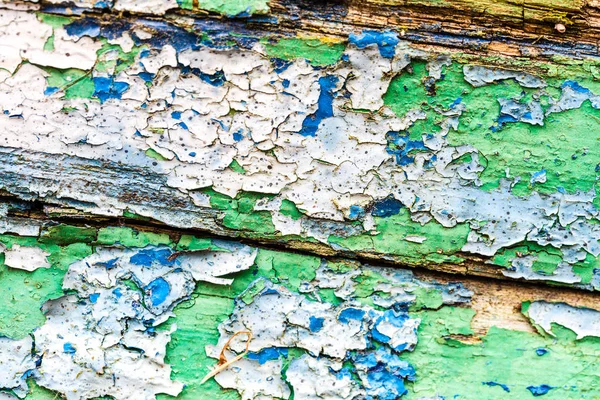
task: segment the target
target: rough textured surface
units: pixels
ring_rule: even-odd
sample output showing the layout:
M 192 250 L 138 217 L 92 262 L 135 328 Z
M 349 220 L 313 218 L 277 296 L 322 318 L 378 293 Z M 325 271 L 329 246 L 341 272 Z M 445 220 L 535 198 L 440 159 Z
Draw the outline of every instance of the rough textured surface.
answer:
M 33 399 L 55 398 L 53 390 L 67 398 L 91 398 L 104 394 L 119 398 L 154 398 L 154 393 L 171 393 L 187 400 L 207 396 L 219 399 L 290 398 L 363 398 L 383 399 L 435 397 L 498 398 L 506 386 L 514 398 L 530 398 L 530 387 L 550 386 L 548 398 L 596 397 L 600 389 L 594 367 L 598 354 L 596 297 L 591 293 L 533 287 L 498 281 L 491 300 L 492 288 L 481 281 L 466 278 L 463 283 L 449 282 L 446 277 L 400 269 L 244 246 L 220 240 L 119 227 L 94 228 L 43 222 L 41 233 L 35 236 L 1 235 L 0 240 L 9 250 L 19 244 L 47 250 L 54 274 L 45 281 L 38 275 L 47 269 L 30 272 L 3 267 L 2 285 L 12 296 L 0 299 L 0 333 L 10 336 L 0 344 L 3 353 L 0 383 L 18 395 Z M 247 329 L 254 333 L 248 356 L 203 385 L 199 383 L 232 333 Z M 22 319 L 10 309 L 15 299 L 30 309 L 41 308 L 44 314 L 37 322 Z M 91 249 L 66 262 L 65 268 L 52 254 L 72 251 L 77 246 Z M 227 270 L 230 281 L 212 283 L 204 271 L 196 282 L 195 273 L 205 270 L 216 276 Z M 244 339 L 234 341 L 226 353 L 229 358 L 245 349 Z M 52 294 L 39 294 L 56 283 L 59 289 Z M 37 280 L 35 292 L 22 283 Z M 587 365 L 589 373 L 579 373 Z
M 88 1 L 0 1 L 0 383 L 0 398 L 65 399 L 395 399 L 600 398 L 598 369 L 600 313 L 598 306 L 600 237 L 597 194 L 600 91 L 596 53 L 596 3 L 581 1 L 552 4 L 546 2 L 394 1 L 341 2 L 136 0 Z M 223 359 L 237 360 L 202 385 L 202 378 Z
M 59 16 L 7 10 L 3 11 L 5 47 L 3 61 L 2 98 L 4 137 L 0 150 L 1 170 L 0 187 L 22 198 L 57 203 L 97 215 L 120 216 L 134 214 L 180 228 L 198 228 L 221 234 L 284 242 L 295 248 L 314 244 L 316 249 L 386 259 L 411 266 L 478 263 L 489 276 L 497 265 L 507 277 L 560 283 L 593 290 L 598 286 L 595 266 L 600 252 L 596 204 L 597 152 L 598 106 L 595 58 L 569 67 L 528 61 L 539 69 L 539 74 L 474 64 L 458 53 L 427 51 L 413 46 L 394 31 L 366 31 L 349 35 L 347 42 L 258 38 L 247 34 L 207 33 L 197 34 L 163 22 L 125 19 L 109 25 L 101 19 Z

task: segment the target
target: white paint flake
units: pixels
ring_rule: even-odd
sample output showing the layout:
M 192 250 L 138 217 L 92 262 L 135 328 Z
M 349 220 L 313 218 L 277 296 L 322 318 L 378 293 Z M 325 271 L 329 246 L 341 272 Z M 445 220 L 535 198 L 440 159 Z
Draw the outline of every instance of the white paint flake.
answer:
M 304 354 L 303 356 L 292 361 L 287 371 L 287 378 L 294 389 L 294 398 L 300 400 L 337 399 L 356 399 L 364 397 L 364 392 L 349 375 L 336 376 L 335 371 L 341 370 L 341 363 L 334 363 L 329 360 L 322 358 L 318 359 Z
M 577 308 L 564 303 L 553 303 L 542 301 L 535 301 L 530 304 L 526 313 L 533 323 L 539 326 L 549 335 L 555 336 L 552 330 L 552 324 L 558 324 L 571 330 L 576 333 L 578 340 L 589 336 L 600 337 L 600 311 L 587 308 Z
M 8 267 L 32 272 L 39 268 L 49 268 L 52 266 L 46 258 L 51 254 L 38 247 L 21 246 L 17 244 L 13 244 L 11 248 L 4 250 L 5 258 L 4 262 Z
M 4 337 L 0 337 L 0 389 L 11 390 L 20 397 L 24 397 L 28 391 L 26 380 L 27 373 L 34 370 L 36 366 L 36 357 L 32 354 L 33 346 L 33 339 L 28 336 L 20 340 L 14 340 Z
M 288 399 L 291 394 L 290 388 L 283 380 L 281 376 L 282 360 L 267 361 L 261 364 L 257 361 L 246 359 L 241 359 L 233 365 L 214 377 L 221 387 L 235 389 L 239 391 L 242 400 L 265 399 L 277 398 L 282 399 Z

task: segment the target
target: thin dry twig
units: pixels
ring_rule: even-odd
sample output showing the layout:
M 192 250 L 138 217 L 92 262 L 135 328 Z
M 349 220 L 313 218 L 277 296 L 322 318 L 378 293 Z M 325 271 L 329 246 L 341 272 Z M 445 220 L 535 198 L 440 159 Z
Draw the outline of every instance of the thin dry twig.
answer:
M 200 384 L 202 384 L 228 367 L 242 358 L 248 353 L 249 349 L 249 345 L 252 338 L 252 333 L 249 331 L 238 331 L 232 335 L 223 347 L 219 356 L 219 360 L 216 367 L 204 377 Z M 225 351 L 228 349 L 231 342 L 235 337 L 243 334 L 247 335 L 248 338 L 246 344 L 246 348 L 244 352 L 236 356 L 230 360 L 227 360 L 225 356 Z

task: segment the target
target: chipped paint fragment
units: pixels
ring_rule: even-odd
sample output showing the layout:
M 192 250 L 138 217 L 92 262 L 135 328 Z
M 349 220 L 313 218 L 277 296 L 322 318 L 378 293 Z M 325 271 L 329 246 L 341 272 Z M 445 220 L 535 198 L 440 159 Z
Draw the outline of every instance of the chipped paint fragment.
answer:
M 9 249 L 4 250 L 5 259 L 4 263 L 9 267 L 23 270 L 31 272 L 39 268 L 50 268 L 50 264 L 46 258 L 51 254 L 37 247 L 22 246 L 15 244 Z
M 549 335 L 554 336 L 552 329 L 552 324 L 558 324 L 573 331 L 577 334 L 577 339 L 581 339 L 588 336 L 600 337 L 600 311 L 586 308 L 576 308 L 564 303 L 551 303 L 543 301 L 535 301 L 528 305 L 525 312 L 534 324 L 542 328 Z
M 24 397 L 28 391 L 28 387 L 25 379 L 36 367 L 37 357 L 32 356 L 33 343 L 33 339 L 29 336 L 20 340 L 14 340 L 4 337 L 0 337 L 0 389 L 11 390 L 19 397 Z

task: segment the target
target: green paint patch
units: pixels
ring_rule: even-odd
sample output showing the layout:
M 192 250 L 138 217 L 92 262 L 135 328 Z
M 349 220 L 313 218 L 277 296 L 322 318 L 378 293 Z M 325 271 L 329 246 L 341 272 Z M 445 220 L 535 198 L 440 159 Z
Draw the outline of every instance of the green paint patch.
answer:
M 101 38 L 103 45 L 97 52 L 98 60 L 94 69 L 98 72 L 110 72 L 116 75 L 123 71 L 133 64 L 136 58 L 143 48 L 143 46 L 135 46 L 128 52 L 123 51 L 120 45 L 109 44 L 104 38 Z
M 90 243 L 96 240 L 97 236 L 97 229 L 92 227 L 82 227 L 67 225 L 57 225 L 46 228 L 41 232 L 39 240 L 40 243 L 53 243 L 62 246 L 77 243 Z
M 205 344 L 216 344 L 219 338 L 218 325 L 232 314 L 234 305 L 232 299 L 222 297 L 199 294 L 202 284 L 199 285 L 191 300 L 183 303 L 176 307 L 174 311 L 176 317 L 166 322 L 167 327 L 171 323 L 177 323 L 177 330 L 173 332 L 171 340 L 167 347 L 166 363 L 172 365 L 172 379 L 185 383 L 185 389 L 176 399 L 191 400 L 203 399 L 236 400 L 240 399 L 238 392 L 234 390 L 222 389 L 213 378 L 202 385 L 199 384 L 203 378 L 218 361 L 208 357 L 205 350 Z M 157 395 L 158 399 L 164 400 L 174 398 L 166 395 Z
M 65 25 L 70 23 L 74 20 L 72 18 L 54 14 L 37 13 L 37 18 L 42 22 L 49 25 L 53 28 L 61 28 Z
M 229 166 L 230 169 L 235 172 L 241 174 L 245 174 L 246 172 L 246 170 L 234 159 Z
M 323 66 L 335 64 L 341 57 L 346 47 L 345 43 L 333 41 L 328 41 L 316 39 L 298 38 L 285 38 L 281 39 L 263 39 L 262 41 L 269 57 L 279 58 L 286 60 L 293 60 L 299 58 L 307 59 L 312 65 Z
M 443 304 L 443 300 L 442 293 L 438 290 L 434 289 L 418 288 L 413 293 L 416 297 L 415 302 L 411 305 L 410 310 L 413 311 L 424 309 L 439 309 Z
M 65 99 L 80 98 L 91 98 L 95 90 L 94 84 L 88 71 L 81 70 L 73 68 L 63 70 L 49 67 L 40 67 L 49 74 L 46 79 L 49 88 L 55 88 L 59 91 L 63 91 Z
M 173 245 L 169 235 L 162 233 L 147 232 L 137 231 L 131 228 L 121 227 L 108 227 L 106 228 L 101 228 L 98 232 L 98 236 L 96 244 L 101 245 L 119 245 L 127 247 L 144 247 L 148 245 Z
M 24 399 L 27 400 L 55 400 L 61 397 L 58 393 L 42 387 L 38 385 L 32 378 L 27 380 L 27 384 L 29 388 L 29 392 Z
M 460 124 L 458 132 L 449 134 L 449 141 L 454 145 L 470 144 L 477 148 L 487 160 L 487 166 L 481 175 L 482 184 L 488 184 L 489 188 L 498 187 L 500 179 L 506 176 L 507 168 L 511 177 L 521 176 L 520 190 L 517 194 L 528 195 L 533 189 L 542 193 L 553 193 L 561 188 L 570 193 L 581 191 L 589 191 L 593 186 L 598 176 L 596 169 L 600 155 L 600 147 L 597 145 L 600 139 L 600 110 L 593 109 L 588 101 L 580 108 L 549 115 L 544 126 L 535 126 L 519 122 L 506 124 L 504 128 L 494 133 L 481 129 L 463 130 Z M 531 184 L 530 180 L 533 174 L 542 170 L 546 171 L 547 182 Z
M 322 260 L 318 257 L 260 249 L 255 262 L 260 269 L 267 270 L 273 270 L 279 282 L 292 290 L 297 291 L 300 286 L 303 282 L 311 282 L 316 276 L 316 271 Z
M 569 193 L 591 190 L 598 176 L 596 169 L 600 155 L 600 110 L 594 109 L 588 100 L 580 108 L 547 115 L 543 126 L 514 122 L 499 123 L 500 109 L 499 98 L 511 99 L 524 104 L 532 100 L 537 90 L 521 87 L 515 80 L 506 80 L 482 87 L 474 88 L 464 80 L 463 65 L 455 62 L 451 66 L 443 68 L 443 78 L 432 84 L 427 75 L 426 63 L 416 62 L 391 81 L 388 91 L 383 98 L 386 105 L 401 117 L 411 109 L 420 109 L 428 115 L 425 120 L 416 121 L 409 130 L 411 140 L 419 140 L 424 135 L 439 132 L 439 124 L 443 118 L 435 110 L 448 110 L 458 104 L 464 105 L 465 109 L 460 117 L 457 131 L 451 130 L 447 137 L 450 146 L 471 145 L 478 149 L 485 169 L 480 175 L 483 190 L 492 190 L 499 187 L 500 179 L 520 177 L 520 182 L 513 187 L 513 194 L 527 196 L 534 190 L 543 193 L 552 193 L 563 189 Z M 552 100 L 558 100 L 564 79 L 546 77 L 549 86 L 541 93 L 535 95 L 545 111 L 550 105 Z M 568 78 L 575 79 L 584 87 L 600 92 L 599 83 L 584 74 Z M 533 173 L 546 170 L 546 182 L 530 183 Z
M 153 149 L 151 148 L 150 148 L 145 151 L 145 155 L 153 159 L 160 161 L 165 161 L 168 160 L 159 153 Z
M 92 254 L 92 247 L 85 243 L 74 243 L 63 247 L 53 243 L 42 243 L 34 238 L 5 235 L 0 235 L 0 242 L 10 248 L 15 244 L 22 246 L 33 246 L 38 247 L 50 254 L 47 258 L 51 266 L 50 268 L 40 268 L 32 272 L 7 267 L 4 263 L 4 254 L 0 254 L 0 303 L 0 335 L 16 339 L 23 338 L 36 328 L 44 324 L 45 318 L 40 308 L 47 300 L 57 298 L 63 295 L 62 284 L 63 278 L 70 264 Z
M 278 211 L 280 211 L 282 215 L 287 216 L 293 219 L 293 220 L 297 220 L 301 218 L 303 214 L 297 207 L 296 204 L 286 199 L 283 199 L 281 203 L 280 210 Z
M 177 245 L 177 250 L 186 250 L 190 251 L 201 250 L 206 250 L 214 248 L 213 244 L 211 239 L 207 238 L 198 238 L 194 236 L 188 235 L 183 235 L 180 239 Z
M 231 17 L 243 17 L 250 16 L 254 14 L 264 14 L 269 12 L 268 0 L 198 0 L 198 8 L 204 10 L 214 12 Z M 194 2 L 191 0 L 177 0 L 180 7 L 189 10 L 194 10 Z
M 414 62 L 390 82 L 387 93 L 383 96 L 384 104 L 386 105 L 399 116 L 404 116 L 408 111 L 426 106 L 428 101 L 428 96 L 422 81 L 427 76 L 426 63 L 422 62 Z
M 524 245 L 501 250 L 496 254 L 492 260 L 493 263 L 497 265 L 509 268 L 512 264 L 512 260 L 516 258 L 530 256 L 536 257 L 536 259 L 533 263 L 532 270 L 536 272 L 549 275 L 553 273 L 563 258 L 561 251 L 551 246 L 541 246 L 535 243 L 528 242 Z
M 43 47 L 43 50 L 49 52 L 55 51 L 54 50 L 54 34 L 48 38 L 45 43 Z
M 241 192 L 234 198 L 218 193 L 211 189 L 206 189 L 202 192 L 209 195 L 211 207 L 223 211 L 223 215 L 222 224 L 226 227 L 231 229 L 247 231 L 256 234 L 275 234 L 275 228 L 269 211 L 254 211 L 254 207 L 257 201 L 265 198 L 270 199 L 274 197 L 273 195 L 249 192 Z
M 407 399 L 438 396 L 471 400 L 488 400 L 505 398 L 524 399 L 534 398 L 527 387 L 545 384 L 556 387 L 543 397 L 549 399 L 597 398 L 600 394 L 600 338 L 588 338 L 574 342 L 574 336 L 563 329 L 557 339 L 544 338 L 534 333 L 515 331 L 494 327 L 481 339 L 481 343 L 467 344 L 452 338 L 452 334 L 469 335 L 472 310 L 445 307 L 437 311 L 414 312 L 414 317 L 422 319 L 418 332 L 419 341 L 413 353 L 403 353 L 401 357 L 413 365 L 417 372 L 417 381 L 408 384 Z M 500 386 L 488 386 L 482 382 L 496 382 L 508 386 L 510 393 L 505 392 Z M 540 357 L 535 351 L 542 348 L 548 351 Z
M 246 304 L 251 304 L 253 301 L 255 296 L 262 292 L 264 290 L 266 286 L 266 282 L 263 280 L 259 280 L 255 282 L 255 283 L 248 287 L 240 297 L 242 301 Z
M 595 270 L 600 268 L 600 259 L 586 252 L 586 257 L 584 260 L 574 264 L 572 268 L 574 273 L 575 273 L 581 277 L 581 284 L 587 284 L 591 282 L 594 275 L 594 270 Z
M 389 283 L 389 281 L 380 274 L 372 269 L 361 270 L 361 274 L 357 276 L 352 279 L 356 284 L 355 289 L 355 296 L 360 299 L 370 298 L 376 291 L 375 287 L 380 284 L 385 283 Z
M 403 208 L 399 214 L 385 218 L 375 218 L 378 234 L 373 236 L 366 234 L 358 235 L 345 238 L 330 235 L 329 242 L 335 244 L 352 251 L 372 251 L 396 256 L 399 259 L 415 264 L 422 264 L 427 261 L 434 262 L 459 262 L 463 260 L 452 255 L 462 248 L 466 241 L 470 229 L 467 224 L 459 224 L 452 228 L 446 228 L 435 221 L 431 221 L 424 225 L 411 220 L 408 210 Z M 427 238 L 424 242 L 419 243 L 403 240 L 406 236 L 422 236 Z
M 132 219 L 140 221 L 149 221 L 152 219 L 149 217 L 143 216 L 129 210 L 130 209 L 127 209 L 123 210 L 122 215 L 125 218 Z
M 193 10 L 193 0 L 177 0 L 177 2 L 180 8 L 188 10 Z

